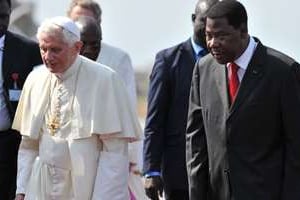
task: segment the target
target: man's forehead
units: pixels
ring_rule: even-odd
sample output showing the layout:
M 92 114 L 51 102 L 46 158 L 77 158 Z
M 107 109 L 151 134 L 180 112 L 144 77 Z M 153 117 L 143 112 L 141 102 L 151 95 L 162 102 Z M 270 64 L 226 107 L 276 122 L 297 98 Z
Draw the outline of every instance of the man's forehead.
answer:
M 211 18 L 207 17 L 206 20 L 206 25 L 212 25 L 216 26 L 225 25 L 229 25 L 228 22 L 227 18 L 225 17 Z
M 63 40 L 62 34 L 56 33 L 58 34 L 51 33 L 53 34 L 45 33 L 47 32 L 42 32 L 39 38 L 38 39 L 39 43 L 56 44 L 54 43 L 60 44 L 64 44 L 65 42 Z
M 90 9 L 82 7 L 79 5 L 78 5 L 73 8 L 71 14 L 74 15 L 70 17 L 73 18 L 77 18 L 81 16 L 88 16 L 94 18 L 95 18 L 95 15 L 94 14 Z

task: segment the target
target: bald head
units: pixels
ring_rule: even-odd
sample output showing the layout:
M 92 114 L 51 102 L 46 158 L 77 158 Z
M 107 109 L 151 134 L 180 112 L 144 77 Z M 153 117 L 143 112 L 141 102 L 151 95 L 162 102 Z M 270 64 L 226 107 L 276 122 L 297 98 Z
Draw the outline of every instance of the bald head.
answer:
M 100 51 L 101 45 L 102 35 L 101 28 L 97 21 L 94 18 L 85 16 L 80 16 L 76 21 L 76 23 L 80 30 L 80 35 L 82 43 L 83 41 L 83 46 L 81 50 L 80 54 L 86 57 L 95 61 L 97 58 Z
M 195 14 L 198 15 L 202 15 L 204 17 L 206 16 L 207 12 L 212 6 L 213 5 L 219 1 L 220 0 L 199 0 L 196 5 L 195 10 Z
M 195 8 L 195 12 L 196 13 L 192 14 L 192 20 L 194 28 L 194 33 L 193 38 L 195 42 L 203 47 L 206 48 L 205 35 L 205 19 L 208 11 L 213 5 L 219 1 L 220 0 L 199 0 L 196 5 Z

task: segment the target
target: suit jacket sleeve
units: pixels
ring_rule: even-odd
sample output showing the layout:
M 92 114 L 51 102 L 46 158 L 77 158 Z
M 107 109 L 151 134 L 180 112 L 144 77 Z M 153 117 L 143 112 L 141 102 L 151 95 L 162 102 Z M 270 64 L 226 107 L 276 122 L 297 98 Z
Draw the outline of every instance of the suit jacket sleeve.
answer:
M 299 189 L 300 179 L 300 125 L 299 121 L 300 119 L 300 66 L 298 63 L 294 63 L 289 74 L 284 81 L 283 86 L 281 92 L 282 92 L 281 96 L 282 116 L 283 121 L 284 133 L 285 159 L 285 166 L 283 186 L 283 200 L 293 200 L 300 199 L 300 193 Z
M 31 49 L 32 47 L 32 52 L 31 56 L 32 55 L 31 59 L 32 67 L 34 67 L 43 63 L 41 56 L 40 51 L 38 44 L 34 43 L 33 42 Z
M 168 104 L 170 96 L 169 80 L 168 71 L 169 66 L 164 56 L 164 51 L 157 54 L 154 66 L 152 72 L 150 76 L 150 80 L 148 96 L 148 111 L 146 119 L 145 131 L 144 148 L 144 172 L 155 171 L 160 171 L 161 166 L 161 162 L 163 150 L 164 137 L 165 133 L 164 127 L 166 123 L 166 121 L 168 110 Z
M 197 63 L 194 70 L 191 87 L 187 127 L 186 144 L 187 173 L 188 173 L 189 188 L 190 200 L 207 200 L 208 180 L 208 160 L 206 139 L 204 127 L 203 123 L 201 102 L 200 97 L 200 85 L 199 76 L 200 76 L 198 67 L 199 63 Z

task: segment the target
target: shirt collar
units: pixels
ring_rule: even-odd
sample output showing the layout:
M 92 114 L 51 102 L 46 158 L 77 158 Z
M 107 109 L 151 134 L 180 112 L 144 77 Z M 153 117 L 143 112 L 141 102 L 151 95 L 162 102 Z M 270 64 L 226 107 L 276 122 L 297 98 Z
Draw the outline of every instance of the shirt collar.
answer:
M 191 40 L 192 47 L 194 51 L 195 56 L 196 58 L 199 53 L 200 52 L 205 49 L 201 46 L 195 43 L 195 40 L 194 42 L 193 37 L 190 38 Z
M 4 47 L 5 35 L 3 35 L 0 39 L 0 48 L 2 49 Z
M 255 50 L 258 43 L 255 41 L 253 37 L 250 37 L 249 43 L 246 49 L 240 57 L 234 61 L 239 67 L 245 70 L 247 69 L 247 65 L 248 66 L 253 55 Z
M 81 62 L 80 63 L 81 59 L 80 61 L 80 56 L 77 56 L 75 60 L 71 66 L 64 72 L 62 73 L 56 73 L 55 75 L 58 79 L 62 80 L 62 81 L 67 79 L 73 75 L 77 71 L 79 67 Z

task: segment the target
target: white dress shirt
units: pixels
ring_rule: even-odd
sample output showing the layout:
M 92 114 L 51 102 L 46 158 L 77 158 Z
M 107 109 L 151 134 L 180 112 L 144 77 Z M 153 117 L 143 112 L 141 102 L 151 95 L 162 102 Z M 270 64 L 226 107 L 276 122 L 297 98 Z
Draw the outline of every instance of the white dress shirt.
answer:
M 239 66 L 238 73 L 237 71 L 239 80 L 241 82 L 248 66 L 256 48 L 257 44 L 253 37 L 250 37 L 249 43 L 246 49 L 240 57 L 233 62 Z M 228 63 L 227 66 L 228 68 Z

